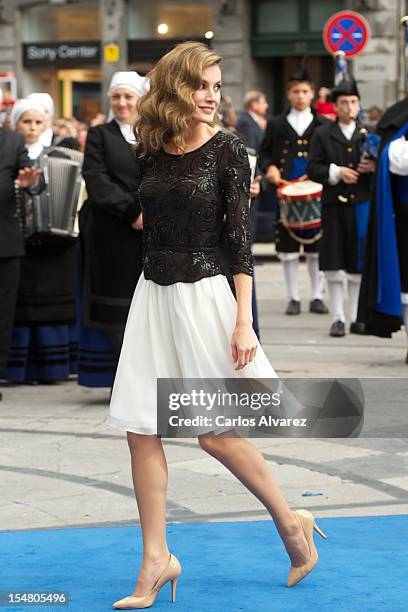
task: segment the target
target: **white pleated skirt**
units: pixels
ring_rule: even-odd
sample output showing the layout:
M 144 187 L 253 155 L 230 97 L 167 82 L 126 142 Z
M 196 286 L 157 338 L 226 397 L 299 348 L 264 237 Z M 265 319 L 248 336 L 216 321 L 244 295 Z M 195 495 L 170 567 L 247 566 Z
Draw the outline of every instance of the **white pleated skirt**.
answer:
M 147 279 L 142 274 L 136 287 L 129 312 L 107 420 L 108 424 L 119 429 L 136 433 L 152 435 L 157 434 L 157 378 L 277 378 L 276 374 L 259 343 L 254 360 L 241 370 L 236 371 L 231 352 L 231 338 L 235 326 L 237 305 L 225 276 L 219 275 L 204 278 L 194 283 L 178 282 L 165 287 Z

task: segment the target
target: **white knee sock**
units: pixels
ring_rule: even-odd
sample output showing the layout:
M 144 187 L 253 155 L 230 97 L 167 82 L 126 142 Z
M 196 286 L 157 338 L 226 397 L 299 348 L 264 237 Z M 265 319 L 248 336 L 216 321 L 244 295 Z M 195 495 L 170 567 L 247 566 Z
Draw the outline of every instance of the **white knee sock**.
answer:
M 356 322 L 357 318 L 358 304 L 359 296 L 361 281 L 361 274 L 347 274 L 347 284 L 348 296 L 349 310 L 350 322 L 352 323 Z
M 407 336 L 407 340 L 408 338 L 408 304 L 403 304 L 403 320 L 405 328 L 405 329 Z
M 318 253 L 306 253 L 305 256 L 310 280 L 311 290 L 311 299 L 322 299 L 322 292 L 324 277 L 322 272 L 320 272 L 319 268 Z
M 282 261 L 284 275 L 286 283 L 287 291 L 289 299 L 299 301 L 298 278 L 299 258 L 292 260 L 288 261 L 286 260 Z
M 332 316 L 333 321 L 339 321 L 345 322 L 345 319 L 343 303 L 343 281 L 336 281 L 328 280 L 328 288 L 330 303 L 330 312 Z

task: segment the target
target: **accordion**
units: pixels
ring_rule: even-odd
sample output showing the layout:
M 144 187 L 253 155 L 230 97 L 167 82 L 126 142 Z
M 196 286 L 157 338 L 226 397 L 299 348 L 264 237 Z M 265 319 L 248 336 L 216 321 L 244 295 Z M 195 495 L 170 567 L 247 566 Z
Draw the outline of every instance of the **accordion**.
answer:
M 17 188 L 17 208 L 26 244 L 41 244 L 76 240 L 78 235 L 75 226 L 75 220 L 80 199 L 82 182 L 81 173 L 83 154 L 77 151 L 61 147 L 54 147 L 48 152 L 43 152 L 37 160 L 37 165 L 41 169 L 45 182 L 45 188 L 39 195 L 31 195 L 22 189 Z

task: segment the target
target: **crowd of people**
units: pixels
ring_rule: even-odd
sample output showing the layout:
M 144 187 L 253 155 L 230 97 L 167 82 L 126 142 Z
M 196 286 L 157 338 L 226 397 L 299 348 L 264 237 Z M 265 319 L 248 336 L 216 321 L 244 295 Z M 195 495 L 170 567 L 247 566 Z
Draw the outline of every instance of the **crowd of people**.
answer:
M 85 181 L 87 198 L 79 213 L 80 239 L 40 240 L 27 242 L 24 248 L 20 237 L 0 255 L 4 293 L 0 356 L 1 377 L 14 382 L 49 382 L 77 374 L 79 385 L 112 387 L 130 302 L 143 267 L 143 217 L 137 195 L 141 158 L 135 154 L 134 124 L 137 118 L 136 103 L 148 87 L 148 80 L 134 72 L 119 72 L 114 75 L 109 91 L 111 120 L 100 111 L 88 125 L 74 118 L 56 118 L 53 99 L 46 93 L 33 93 L 15 102 L 7 92 L 1 104 L 1 138 L 18 137 L 18 152 L 7 189 L 8 205 L 13 207 L 10 181 L 40 165 L 51 156 L 61 156 L 66 148 L 84 153 L 82 174 Z M 269 104 L 265 93 L 251 89 L 244 97 L 242 113 L 237 113 L 230 97 L 222 95 L 218 113 L 219 129 L 236 134 L 244 143 L 251 158 L 257 160 L 252 172 L 250 213 L 253 235 L 256 231 L 257 204 L 262 197 L 271 210 L 277 208 L 276 249 L 282 264 L 288 299 L 286 315 L 301 314 L 298 277 L 300 255 L 304 254 L 310 281 L 310 313 L 332 315 L 331 336 L 340 337 L 346 334 L 343 285 L 347 279 L 350 333 L 389 335 L 407 321 L 407 290 L 405 278 L 402 228 L 406 222 L 405 208 L 395 204 L 398 214 L 393 262 L 398 261 L 403 308 L 394 305 L 385 312 L 386 323 L 378 331 L 372 321 L 377 318 L 374 293 L 376 268 L 374 253 L 368 260 L 366 244 L 371 205 L 377 189 L 375 173 L 378 153 L 366 147 L 367 133 L 390 133 L 380 108 L 372 107 L 363 115 L 357 86 L 351 77 L 331 90 L 322 86 L 316 96 L 315 85 L 303 65 L 288 80 L 286 92 L 288 110 L 274 117 L 268 117 Z M 280 187 L 307 178 L 324 186 L 317 199 L 322 208 L 314 206 L 313 229 L 292 230 L 280 198 Z M 44 177 L 39 173 L 34 187 L 20 181 L 19 192 L 25 191 L 25 197 L 42 197 Z M 254 278 L 252 294 L 253 328 L 260 338 Z M 393 175 L 404 174 L 393 155 Z M 323 302 L 324 285 L 328 287 L 329 305 Z M 13 263 L 15 269 L 13 287 L 8 287 Z M 376 245 L 378 238 L 371 219 L 372 240 Z M 16 238 L 18 231 L 16 213 L 13 231 Z M 392 178 L 389 189 L 393 192 L 396 178 Z M 366 275 L 361 293 L 361 279 L 365 269 Z M 396 196 L 401 198 L 401 178 Z
M 53 135 L 52 144 L 70 147 L 84 152 L 87 135 L 89 128 L 106 123 L 108 118 L 102 111 L 98 112 L 88 123 L 75 117 L 56 117 L 54 109 L 54 104 L 50 95 L 45 94 L 43 100 L 51 114 L 50 121 L 50 126 Z M 257 120 L 262 129 L 265 129 L 267 121 L 266 117 L 269 106 L 266 94 L 255 89 L 247 92 L 242 103 L 242 112 L 238 112 L 232 98 L 226 95 L 222 95 L 218 116 L 224 128 L 243 137 L 245 133 L 245 117 L 249 110 L 257 116 Z M 332 92 L 330 88 L 324 86 L 319 88 L 314 105 L 315 110 L 321 115 L 333 120 L 337 119 L 332 100 Z M 11 115 L 16 100 L 12 97 L 10 89 L 6 89 L 1 93 L 0 114 L 0 125 L 7 128 L 12 128 Z M 362 121 L 366 127 L 374 132 L 383 112 L 378 106 L 374 105 L 368 108 L 363 114 Z M 249 123 L 248 133 L 252 131 Z M 252 144 L 247 145 L 252 148 Z
M 64 117 L 60 118 L 55 115 L 55 110 L 54 103 L 50 95 L 44 93 L 41 98 L 42 104 L 46 111 L 47 115 L 47 127 L 45 131 L 48 136 L 48 140 L 43 134 L 41 141 L 58 146 L 63 146 L 75 149 L 84 153 L 87 134 L 89 128 L 106 122 L 107 118 L 102 112 L 98 112 L 89 124 L 74 117 Z M 6 90 L 1 94 L 2 100 L 0 107 L 0 125 L 9 129 L 13 129 L 12 116 L 14 107 L 16 102 L 11 95 L 10 90 Z

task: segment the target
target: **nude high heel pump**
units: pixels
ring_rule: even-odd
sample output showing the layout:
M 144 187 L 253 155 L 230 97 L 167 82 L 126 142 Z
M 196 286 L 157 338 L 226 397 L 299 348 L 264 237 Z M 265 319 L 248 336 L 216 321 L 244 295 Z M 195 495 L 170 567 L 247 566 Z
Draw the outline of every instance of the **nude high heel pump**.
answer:
M 174 603 L 176 598 L 176 591 L 177 581 L 181 573 L 181 565 L 177 558 L 172 554 L 170 554 L 169 563 L 163 571 L 150 591 L 146 595 L 140 596 L 134 596 L 134 595 L 126 597 L 113 603 L 113 608 L 118 609 L 136 609 L 147 608 L 152 606 L 160 590 L 167 582 L 171 581 L 172 603 Z
M 304 564 L 302 566 L 296 567 L 291 566 L 286 586 L 291 587 L 299 582 L 309 574 L 317 563 L 318 559 L 318 555 L 313 538 L 313 530 L 315 530 L 322 538 L 327 539 L 326 535 L 322 532 L 315 522 L 313 514 L 309 511 L 304 509 L 300 509 L 295 511 L 296 516 L 303 531 L 309 547 L 310 555 L 308 561 Z

